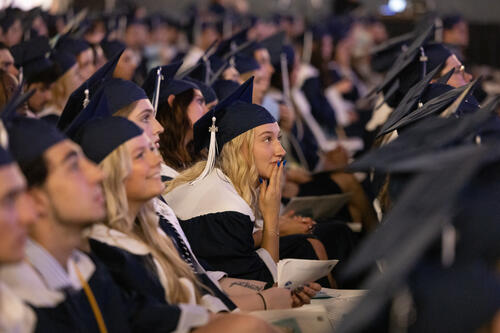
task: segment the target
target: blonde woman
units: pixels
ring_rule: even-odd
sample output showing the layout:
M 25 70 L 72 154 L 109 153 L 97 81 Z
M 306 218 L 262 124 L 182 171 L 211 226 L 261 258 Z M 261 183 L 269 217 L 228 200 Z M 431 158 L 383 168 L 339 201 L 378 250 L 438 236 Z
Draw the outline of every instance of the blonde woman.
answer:
M 194 126 L 194 139 L 197 150 L 209 146 L 208 161 L 199 162 L 172 180 L 169 184 L 164 198 L 177 215 L 196 256 L 214 269 L 227 272 L 229 277 L 265 281 L 272 284 L 276 278 L 276 263 L 279 258 L 279 227 L 278 218 L 280 203 L 280 186 L 285 152 L 279 140 L 280 130 L 275 120 L 264 108 L 251 103 L 252 97 L 252 80 L 249 80 L 202 118 Z M 255 216 L 263 217 L 263 231 L 254 233 Z M 311 288 L 306 287 L 307 292 L 315 292 Z M 216 156 L 216 145 L 220 154 Z
M 157 303 L 161 312 L 151 312 L 151 316 L 160 315 L 158 319 L 165 331 L 187 332 L 193 329 L 198 332 L 221 330 L 230 330 L 246 332 L 261 331 L 269 332 L 273 329 L 259 320 L 235 315 L 220 316 L 212 313 L 236 309 L 230 300 L 215 298 L 216 292 L 199 282 L 192 267 L 182 260 L 170 238 L 159 229 L 159 219 L 155 212 L 152 200 L 164 189 L 160 176 L 160 166 L 161 158 L 151 141 L 139 127 L 122 117 L 112 117 L 105 119 L 92 120 L 80 130 L 77 139 L 90 159 L 99 163 L 107 176 L 103 183 L 103 187 L 107 202 L 107 222 L 93 227 L 89 232 L 91 249 L 108 267 L 118 284 L 131 295 L 138 295 L 148 301 Z

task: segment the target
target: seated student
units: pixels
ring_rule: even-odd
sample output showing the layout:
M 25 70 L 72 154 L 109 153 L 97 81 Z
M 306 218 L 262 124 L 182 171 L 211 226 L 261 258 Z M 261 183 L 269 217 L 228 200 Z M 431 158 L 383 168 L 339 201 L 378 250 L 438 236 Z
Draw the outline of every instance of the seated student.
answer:
M 37 317 L 37 331 L 65 331 L 106 332 L 152 331 L 165 332 L 173 331 L 178 324 L 171 319 L 178 312 L 167 305 L 134 296 L 126 295 L 115 283 L 105 267 L 98 261 L 77 250 L 77 246 L 82 246 L 82 230 L 105 218 L 106 210 L 101 184 L 103 172 L 82 155 L 80 148 L 47 123 L 36 119 L 16 118 L 7 123 L 11 147 L 28 181 L 29 192 L 35 203 L 40 218 L 30 231 L 31 240 L 27 244 L 26 262 L 15 266 L 2 267 L 0 278 L 20 297 L 35 310 Z M 262 325 L 259 320 L 249 323 L 256 330 Z M 224 319 L 216 318 L 213 323 L 216 328 Z M 32 145 L 36 136 L 37 144 L 27 151 L 28 144 Z M 238 316 L 236 322 L 243 322 Z M 28 130 L 29 135 L 22 131 Z
M 23 78 L 25 82 L 26 91 L 34 89 L 35 93 L 28 99 L 28 107 L 31 112 L 36 115 L 43 111 L 53 99 L 51 88 L 58 77 L 56 67 L 53 61 L 49 59 L 45 56 L 51 49 L 47 38 L 41 37 L 37 37 L 16 45 L 11 50 L 15 60 L 15 64 L 18 69 L 22 68 Z
M 0 270 L 5 265 L 16 263 L 23 260 L 28 227 L 36 220 L 33 204 L 26 195 L 26 182 L 18 167 L 11 157 L 9 153 L 0 147 L 0 231 Z M 0 331 L 8 333 L 21 332 L 32 332 L 34 328 L 36 320 L 36 316 L 30 307 L 26 306 L 0 279 Z
M 213 268 L 227 272 L 230 277 L 251 279 L 273 282 L 275 274 L 275 262 L 279 257 L 279 224 L 277 223 L 279 210 L 279 195 L 271 191 L 280 191 L 279 184 L 281 176 L 277 171 L 283 169 L 281 162 L 284 152 L 277 138 L 271 137 L 262 142 L 262 146 L 269 145 L 267 152 L 254 150 L 251 156 L 257 156 L 260 160 L 249 165 L 241 151 L 250 150 L 248 140 L 254 141 L 254 126 L 267 133 L 264 128 L 276 125 L 274 118 L 264 109 L 251 103 L 251 79 L 235 92 L 215 108 L 215 114 L 227 115 L 232 112 L 233 116 L 240 111 L 234 110 L 235 106 L 247 107 L 245 116 L 250 118 L 253 113 L 257 113 L 259 119 L 246 122 L 241 120 L 242 127 L 231 134 L 223 131 L 223 143 L 230 142 L 221 152 L 219 165 L 221 169 L 210 170 L 208 177 L 196 182 L 198 186 L 189 186 L 185 184 L 199 176 L 202 171 L 202 166 L 210 165 L 205 162 L 199 162 L 172 181 L 167 193 L 164 197 L 169 205 L 174 209 L 191 244 L 196 255 Z M 255 183 L 247 177 L 255 177 L 257 183 L 258 171 L 263 177 L 272 178 L 268 196 L 260 195 L 260 205 L 264 223 L 263 231 L 258 231 L 252 238 L 257 199 Z M 181 197 L 192 197 L 196 201 L 201 200 L 200 194 L 205 198 L 212 198 L 208 204 L 204 202 L 190 208 L 182 204 Z M 199 149 L 204 145 L 203 138 L 196 137 L 196 126 L 213 111 L 201 118 L 195 125 L 195 144 Z M 214 240 L 223 246 L 217 248 L 213 246 Z M 215 196 L 204 192 L 216 191 L 219 195 Z M 201 234 L 205 235 L 205 242 L 199 238 Z M 237 174 L 241 174 L 239 181 L 234 178 Z M 231 178 L 224 176 L 223 172 L 229 174 Z M 254 247 L 261 247 L 256 253 Z M 212 156 L 213 146 L 208 156 Z M 227 119 L 238 120 L 230 118 L 222 119 L 223 123 Z M 246 133 L 239 137 L 238 132 Z M 245 132 L 245 126 L 251 127 Z M 271 159 L 275 166 L 269 164 Z M 272 141 L 277 143 L 271 147 Z M 219 150 L 222 145 L 218 142 Z M 229 179 L 235 184 L 234 188 Z M 235 140 L 232 135 L 238 136 Z M 239 99 L 247 102 L 236 101 Z M 212 238 L 206 238 L 209 234 Z
M 181 318 L 202 317 L 209 310 L 214 312 L 234 310 L 235 306 L 205 274 L 202 268 L 186 248 L 180 247 L 180 242 L 173 243 L 174 235 L 169 237 L 159 228 L 159 223 L 167 223 L 162 216 L 157 216 L 153 199 L 160 194 L 164 186 L 159 177 L 150 175 L 159 175 L 160 157 L 145 134 L 135 125 L 120 117 L 114 117 L 103 120 L 94 120 L 83 128 L 81 138 L 82 146 L 93 161 L 103 160 L 99 163 L 105 172 L 109 172 L 109 176 L 104 182 L 104 190 L 108 199 L 108 222 L 93 227 L 89 233 L 91 248 L 108 266 L 125 289 L 172 304 L 179 304 L 182 313 Z M 255 310 L 265 308 L 275 308 L 290 307 L 292 299 L 288 290 L 272 288 L 259 295 L 236 298 L 245 310 Z M 115 143 L 106 147 L 98 146 L 100 141 L 110 137 L 116 138 Z M 112 136 L 107 130 L 110 125 L 117 130 Z M 151 259 L 155 268 L 151 274 Z M 143 283 L 148 279 L 152 279 L 151 283 Z M 119 134 L 124 136 L 118 141 Z M 183 319 L 178 325 L 184 325 Z M 136 153 L 143 156 L 136 158 Z M 130 215 L 137 213 L 136 218 Z M 206 310 L 197 305 L 204 306 Z

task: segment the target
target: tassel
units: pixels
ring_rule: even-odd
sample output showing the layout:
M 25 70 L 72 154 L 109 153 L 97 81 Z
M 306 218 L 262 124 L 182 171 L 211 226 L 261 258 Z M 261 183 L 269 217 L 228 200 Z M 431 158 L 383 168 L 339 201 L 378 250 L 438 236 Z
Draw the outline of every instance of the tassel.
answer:
M 5 149 L 7 150 L 8 148 L 8 133 L 4 125 L 3 121 L 0 120 L 0 146 Z
M 162 69 L 160 66 L 157 70 L 157 74 L 155 88 L 153 99 L 153 107 L 155 118 L 157 112 L 159 101 L 160 89 L 161 81 L 163 78 L 161 74 Z
M 423 47 L 420 47 L 420 55 L 421 53 L 419 60 L 422 64 L 422 74 L 421 78 L 425 77 L 425 76 L 427 73 L 427 64 L 428 58 L 426 55 Z
M 448 267 L 452 265 L 454 261 L 455 257 L 455 249 L 457 237 L 456 230 L 454 226 L 450 224 L 446 224 L 443 228 L 441 238 L 442 242 L 441 246 L 442 246 L 441 260 L 444 267 Z
M 216 138 L 216 134 L 218 131 L 218 127 L 215 127 L 216 117 L 212 117 L 212 126 L 209 127 L 210 136 L 210 140 L 209 149 L 207 160 L 205 167 L 203 171 L 194 181 L 190 182 L 190 186 L 201 180 L 207 177 L 213 170 L 215 166 L 215 162 L 218 151 L 217 146 Z
M 86 108 L 90 101 L 89 96 L 89 89 L 85 89 L 84 93 L 85 95 L 85 96 L 83 103 L 83 107 Z

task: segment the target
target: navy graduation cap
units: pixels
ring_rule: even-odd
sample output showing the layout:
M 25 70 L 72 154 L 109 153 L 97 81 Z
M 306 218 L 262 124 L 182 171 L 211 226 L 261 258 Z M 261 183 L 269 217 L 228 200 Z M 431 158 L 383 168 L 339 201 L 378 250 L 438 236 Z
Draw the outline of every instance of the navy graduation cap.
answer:
M 113 114 L 125 107 L 136 101 L 143 99 L 148 99 L 148 97 L 143 89 L 131 81 L 117 78 L 112 78 L 104 83 L 102 88 L 105 95 L 108 103 L 109 111 Z
M 17 108 L 28 100 L 34 92 L 34 90 L 21 95 L 22 87 L 22 83 L 17 89 L 14 95 L 5 108 L 1 115 L 2 120 L 8 135 L 9 146 L 9 150 L 16 161 L 22 166 L 31 163 L 37 158 L 41 156 L 45 151 L 54 145 L 66 139 L 66 136 L 59 131 L 54 126 L 43 120 L 21 116 L 16 113 Z
M 113 73 L 123 51 L 123 50 L 118 53 L 97 71 L 86 81 L 71 94 L 65 106 L 57 125 L 59 129 L 64 131 L 78 115 L 84 107 L 88 105 L 90 99 L 102 85 L 106 81 L 112 78 Z
M 54 50 L 50 55 L 50 59 L 58 66 L 59 72 L 61 76 L 74 66 L 76 63 L 76 59 L 74 55 L 70 53 L 67 52 Z
M 159 104 L 160 104 L 166 101 L 170 95 L 177 95 L 190 89 L 200 89 L 195 83 L 180 79 L 175 79 L 175 74 L 181 66 L 183 62 L 178 62 L 161 67 L 159 93 Z M 149 98 L 153 101 L 156 91 L 158 76 L 158 66 L 150 71 L 142 87 Z
M 199 151 L 205 147 L 209 148 L 207 161 L 205 169 L 197 179 L 202 179 L 211 172 L 214 166 L 217 153 L 223 149 L 224 144 L 243 133 L 260 125 L 277 122 L 273 116 L 264 108 L 258 105 L 252 104 L 253 82 L 253 77 L 244 83 L 232 94 L 218 104 L 214 108 L 199 119 L 193 126 L 195 150 Z
M 126 48 L 126 46 L 123 42 L 116 40 L 108 41 L 110 40 L 104 40 L 101 42 L 101 46 L 103 50 L 105 56 L 108 60 L 112 58 L 112 57 L 120 52 Z
M 101 163 L 109 154 L 122 144 L 131 139 L 142 134 L 143 130 L 134 123 L 123 117 L 107 117 L 105 118 L 96 118 L 91 120 L 80 128 L 74 139 L 81 147 L 86 156 L 91 160 L 97 164 Z
M 50 71 L 53 67 L 53 63 L 48 56 L 51 51 L 48 38 L 44 37 L 36 37 L 26 41 L 22 42 L 12 47 L 11 51 L 14 58 L 16 67 L 23 69 L 23 74 L 29 84 L 38 74 L 46 71 Z
M 212 87 L 219 100 L 221 101 L 225 99 L 238 89 L 240 86 L 236 81 L 230 80 L 216 80 L 212 86 Z
M 237 53 L 234 58 L 234 64 L 237 71 L 241 74 L 247 73 L 253 71 L 258 70 L 260 67 L 259 63 L 255 60 L 255 58 L 248 56 L 244 54 Z
M 75 56 L 77 56 L 82 52 L 90 48 L 90 46 L 87 42 L 82 39 L 73 38 L 68 35 L 70 34 L 66 34 L 66 35 L 61 36 L 58 40 L 55 46 L 56 49 L 62 51 L 70 53 L 74 55 Z

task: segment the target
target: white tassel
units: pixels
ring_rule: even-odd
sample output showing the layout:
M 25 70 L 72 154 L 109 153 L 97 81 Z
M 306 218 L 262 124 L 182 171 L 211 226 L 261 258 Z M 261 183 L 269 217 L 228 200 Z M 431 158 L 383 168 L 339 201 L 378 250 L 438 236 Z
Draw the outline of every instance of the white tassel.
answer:
M 216 117 L 212 117 L 212 126 L 209 127 L 210 137 L 209 150 L 207 159 L 205 167 L 203 171 L 195 180 L 189 183 L 192 185 L 201 180 L 207 177 L 213 170 L 215 166 L 215 162 L 218 148 L 217 147 L 216 134 L 218 131 L 218 127 L 215 127 Z
M 5 149 L 8 149 L 8 134 L 3 122 L 0 119 L 0 146 Z
M 156 116 L 157 110 L 158 108 L 160 91 L 161 79 L 162 81 L 163 77 L 161 73 L 162 69 L 160 66 L 157 70 L 157 74 L 155 88 L 153 99 L 153 107 L 155 118 Z
M 83 103 L 83 107 L 86 108 L 90 101 L 89 96 L 89 89 L 85 89 L 84 93 L 85 95 L 85 96 Z
M 444 267 L 448 267 L 452 265 L 455 259 L 455 251 L 457 236 L 456 230 L 454 226 L 450 224 L 446 224 L 443 228 L 441 237 L 442 243 L 442 250 L 441 257 L 442 263 Z

